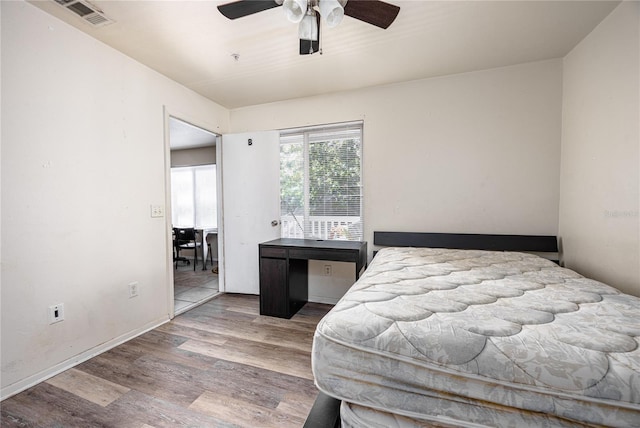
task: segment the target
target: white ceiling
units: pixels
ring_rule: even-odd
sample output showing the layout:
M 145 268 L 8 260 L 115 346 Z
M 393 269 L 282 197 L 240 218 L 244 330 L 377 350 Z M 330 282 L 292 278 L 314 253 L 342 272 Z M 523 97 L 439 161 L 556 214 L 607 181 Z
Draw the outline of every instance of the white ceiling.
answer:
M 202 147 L 215 146 L 216 142 L 216 135 L 208 131 L 178 119 L 173 117 L 169 117 L 170 147 L 173 150 L 189 149 Z
M 116 23 L 107 26 L 94 27 L 52 0 L 33 0 L 33 4 L 185 86 L 230 109 L 246 106 L 365 87 L 503 66 L 564 56 L 602 20 L 620 1 L 408 1 L 388 0 L 402 8 L 396 20 L 386 31 L 346 16 L 338 27 L 322 30 L 323 54 L 299 56 L 297 26 L 287 21 L 280 7 L 231 21 L 221 15 L 215 6 L 229 1 L 141 0 L 116 1 L 94 0 L 90 2 Z

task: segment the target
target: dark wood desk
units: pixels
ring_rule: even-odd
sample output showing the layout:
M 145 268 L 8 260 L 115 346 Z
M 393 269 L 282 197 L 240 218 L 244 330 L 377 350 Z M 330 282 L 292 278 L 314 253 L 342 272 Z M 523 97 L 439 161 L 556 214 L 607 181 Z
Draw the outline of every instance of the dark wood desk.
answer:
M 367 261 L 367 243 L 359 241 L 347 241 L 296 239 L 283 238 L 270 241 L 259 244 L 260 296 L 260 314 L 283 318 L 290 318 L 308 301 L 308 260 L 323 260 L 355 263 L 356 275 L 357 280 L 362 269 L 366 267 Z

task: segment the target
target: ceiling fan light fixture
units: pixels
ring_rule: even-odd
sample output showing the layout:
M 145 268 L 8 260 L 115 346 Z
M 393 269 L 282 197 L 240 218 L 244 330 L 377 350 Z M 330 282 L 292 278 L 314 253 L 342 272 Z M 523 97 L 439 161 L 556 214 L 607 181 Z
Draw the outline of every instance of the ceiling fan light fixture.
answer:
M 306 55 L 318 52 L 322 53 L 320 34 L 321 19 L 324 18 L 325 26 L 334 27 L 340 24 L 344 15 L 386 30 L 394 21 L 400 12 L 400 7 L 382 0 L 234 0 L 217 6 L 220 13 L 229 19 L 235 19 L 282 6 L 287 20 L 298 24 L 300 55 Z M 53 0 L 57 2 L 74 2 L 87 0 Z
M 344 8 L 342 4 L 336 0 L 319 0 L 318 4 L 321 16 L 324 18 L 327 25 L 330 28 L 337 26 L 342 20 L 344 16 Z
M 297 23 L 301 22 L 307 12 L 308 6 L 307 0 L 284 0 L 282 6 L 286 17 L 290 22 Z
M 298 31 L 299 35 L 299 39 L 305 40 L 318 41 L 318 24 L 315 13 L 313 9 L 309 8 L 301 21 L 299 25 Z

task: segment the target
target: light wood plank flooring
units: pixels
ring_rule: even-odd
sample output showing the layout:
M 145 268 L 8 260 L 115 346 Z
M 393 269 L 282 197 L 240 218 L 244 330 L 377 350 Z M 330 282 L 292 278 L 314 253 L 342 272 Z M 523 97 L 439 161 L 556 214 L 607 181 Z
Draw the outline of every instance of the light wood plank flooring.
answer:
M 332 306 L 308 303 L 290 320 L 260 316 L 258 296 L 223 294 L 156 329 L 117 347 L 2 402 L 0 425 L 6 427 L 115 427 L 135 428 L 186 427 L 301 427 L 317 395 L 310 367 L 310 353 L 314 327 Z

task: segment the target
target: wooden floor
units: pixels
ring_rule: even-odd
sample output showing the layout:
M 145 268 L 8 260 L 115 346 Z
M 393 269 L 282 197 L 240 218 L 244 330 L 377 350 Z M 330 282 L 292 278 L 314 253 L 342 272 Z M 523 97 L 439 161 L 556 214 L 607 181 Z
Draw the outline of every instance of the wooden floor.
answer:
M 260 316 L 258 296 L 224 294 L 177 317 L 173 321 L 98 356 L 2 402 L 0 425 L 4 427 L 127 427 L 135 428 L 170 427 L 301 427 L 317 395 L 310 367 L 310 355 L 313 332 L 317 323 L 332 306 L 309 303 L 291 320 Z

